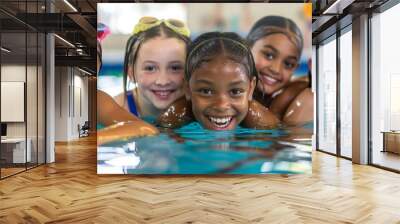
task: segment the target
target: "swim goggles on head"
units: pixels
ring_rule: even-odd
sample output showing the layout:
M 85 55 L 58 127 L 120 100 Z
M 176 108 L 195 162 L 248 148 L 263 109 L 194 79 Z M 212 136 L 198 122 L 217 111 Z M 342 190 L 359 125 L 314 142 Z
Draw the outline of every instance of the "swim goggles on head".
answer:
M 139 23 L 134 27 L 133 34 L 137 34 L 157 26 L 163 23 L 169 28 L 173 30 L 173 31 L 182 35 L 188 37 L 190 36 L 190 32 L 188 28 L 182 21 L 175 19 L 162 19 L 160 20 L 154 17 L 149 17 L 145 16 L 147 17 L 142 17 L 139 21 Z

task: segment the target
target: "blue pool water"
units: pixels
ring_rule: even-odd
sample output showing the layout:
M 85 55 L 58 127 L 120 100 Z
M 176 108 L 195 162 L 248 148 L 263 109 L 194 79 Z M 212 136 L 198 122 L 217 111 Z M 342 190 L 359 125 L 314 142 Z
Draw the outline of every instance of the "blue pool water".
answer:
M 239 128 L 233 131 L 210 131 L 202 128 L 196 121 L 179 129 L 171 130 L 161 130 L 161 134 L 157 136 L 137 138 L 126 141 L 119 141 L 98 146 L 98 174 L 224 174 L 253 174 L 276 173 L 294 174 L 301 173 L 311 173 L 311 143 L 312 123 L 298 127 L 289 127 L 270 130 L 258 130 Z

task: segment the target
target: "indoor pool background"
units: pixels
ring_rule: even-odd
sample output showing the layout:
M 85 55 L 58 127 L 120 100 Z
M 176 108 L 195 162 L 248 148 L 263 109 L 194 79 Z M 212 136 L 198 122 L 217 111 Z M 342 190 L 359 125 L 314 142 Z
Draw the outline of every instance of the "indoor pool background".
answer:
M 311 143 L 312 123 L 300 127 L 282 128 L 270 130 L 258 130 L 239 128 L 233 131 L 211 131 L 203 129 L 198 123 L 194 122 L 182 128 L 173 130 L 162 130 L 158 136 L 136 138 L 126 141 L 119 141 L 98 146 L 98 165 L 97 170 L 98 174 L 253 174 L 276 173 L 292 174 L 303 173 L 311 173 L 312 166 L 311 161 Z

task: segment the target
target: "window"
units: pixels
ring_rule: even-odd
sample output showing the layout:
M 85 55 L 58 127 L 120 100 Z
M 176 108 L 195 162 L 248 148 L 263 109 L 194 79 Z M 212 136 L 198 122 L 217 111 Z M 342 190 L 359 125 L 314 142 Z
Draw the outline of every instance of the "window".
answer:
M 400 94 L 400 70 L 398 56 L 400 49 L 398 42 L 400 38 L 400 33 L 396 31 L 393 27 L 397 27 L 400 20 L 400 6 L 399 4 L 381 13 L 374 15 L 371 20 L 372 37 L 371 56 L 372 63 L 371 82 L 371 97 L 370 101 L 371 107 L 371 116 L 372 164 L 379 165 L 393 169 L 400 170 L 400 155 L 393 152 L 383 145 L 386 143 L 391 144 L 391 140 L 385 142 L 383 132 L 390 132 L 393 130 L 400 131 L 400 102 L 398 98 Z M 394 144 L 395 148 L 399 149 L 400 139 L 400 132 L 396 138 L 392 139 Z
M 324 44 L 319 46 L 318 51 L 318 121 L 318 149 L 328 152 L 336 154 L 336 41 L 335 37 L 332 37 L 332 40 Z
M 345 157 L 352 158 L 352 31 L 351 29 L 341 35 L 340 40 L 340 154 Z

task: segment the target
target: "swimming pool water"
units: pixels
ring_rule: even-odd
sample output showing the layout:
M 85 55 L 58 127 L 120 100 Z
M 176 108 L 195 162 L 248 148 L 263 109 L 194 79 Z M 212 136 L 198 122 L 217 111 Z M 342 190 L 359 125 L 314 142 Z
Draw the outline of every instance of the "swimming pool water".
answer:
M 156 136 L 136 138 L 126 141 L 118 141 L 98 146 L 98 174 L 105 174 L 253 174 L 276 173 L 294 174 L 301 173 L 311 173 L 312 166 L 311 161 L 311 143 L 312 123 L 299 127 L 289 127 L 270 130 L 260 130 L 248 129 L 239 127 L 233 131 L 211 131 L 202 128 L 196 121 L 181 128 L 173 130 L 161 130 L 160 134 Z

